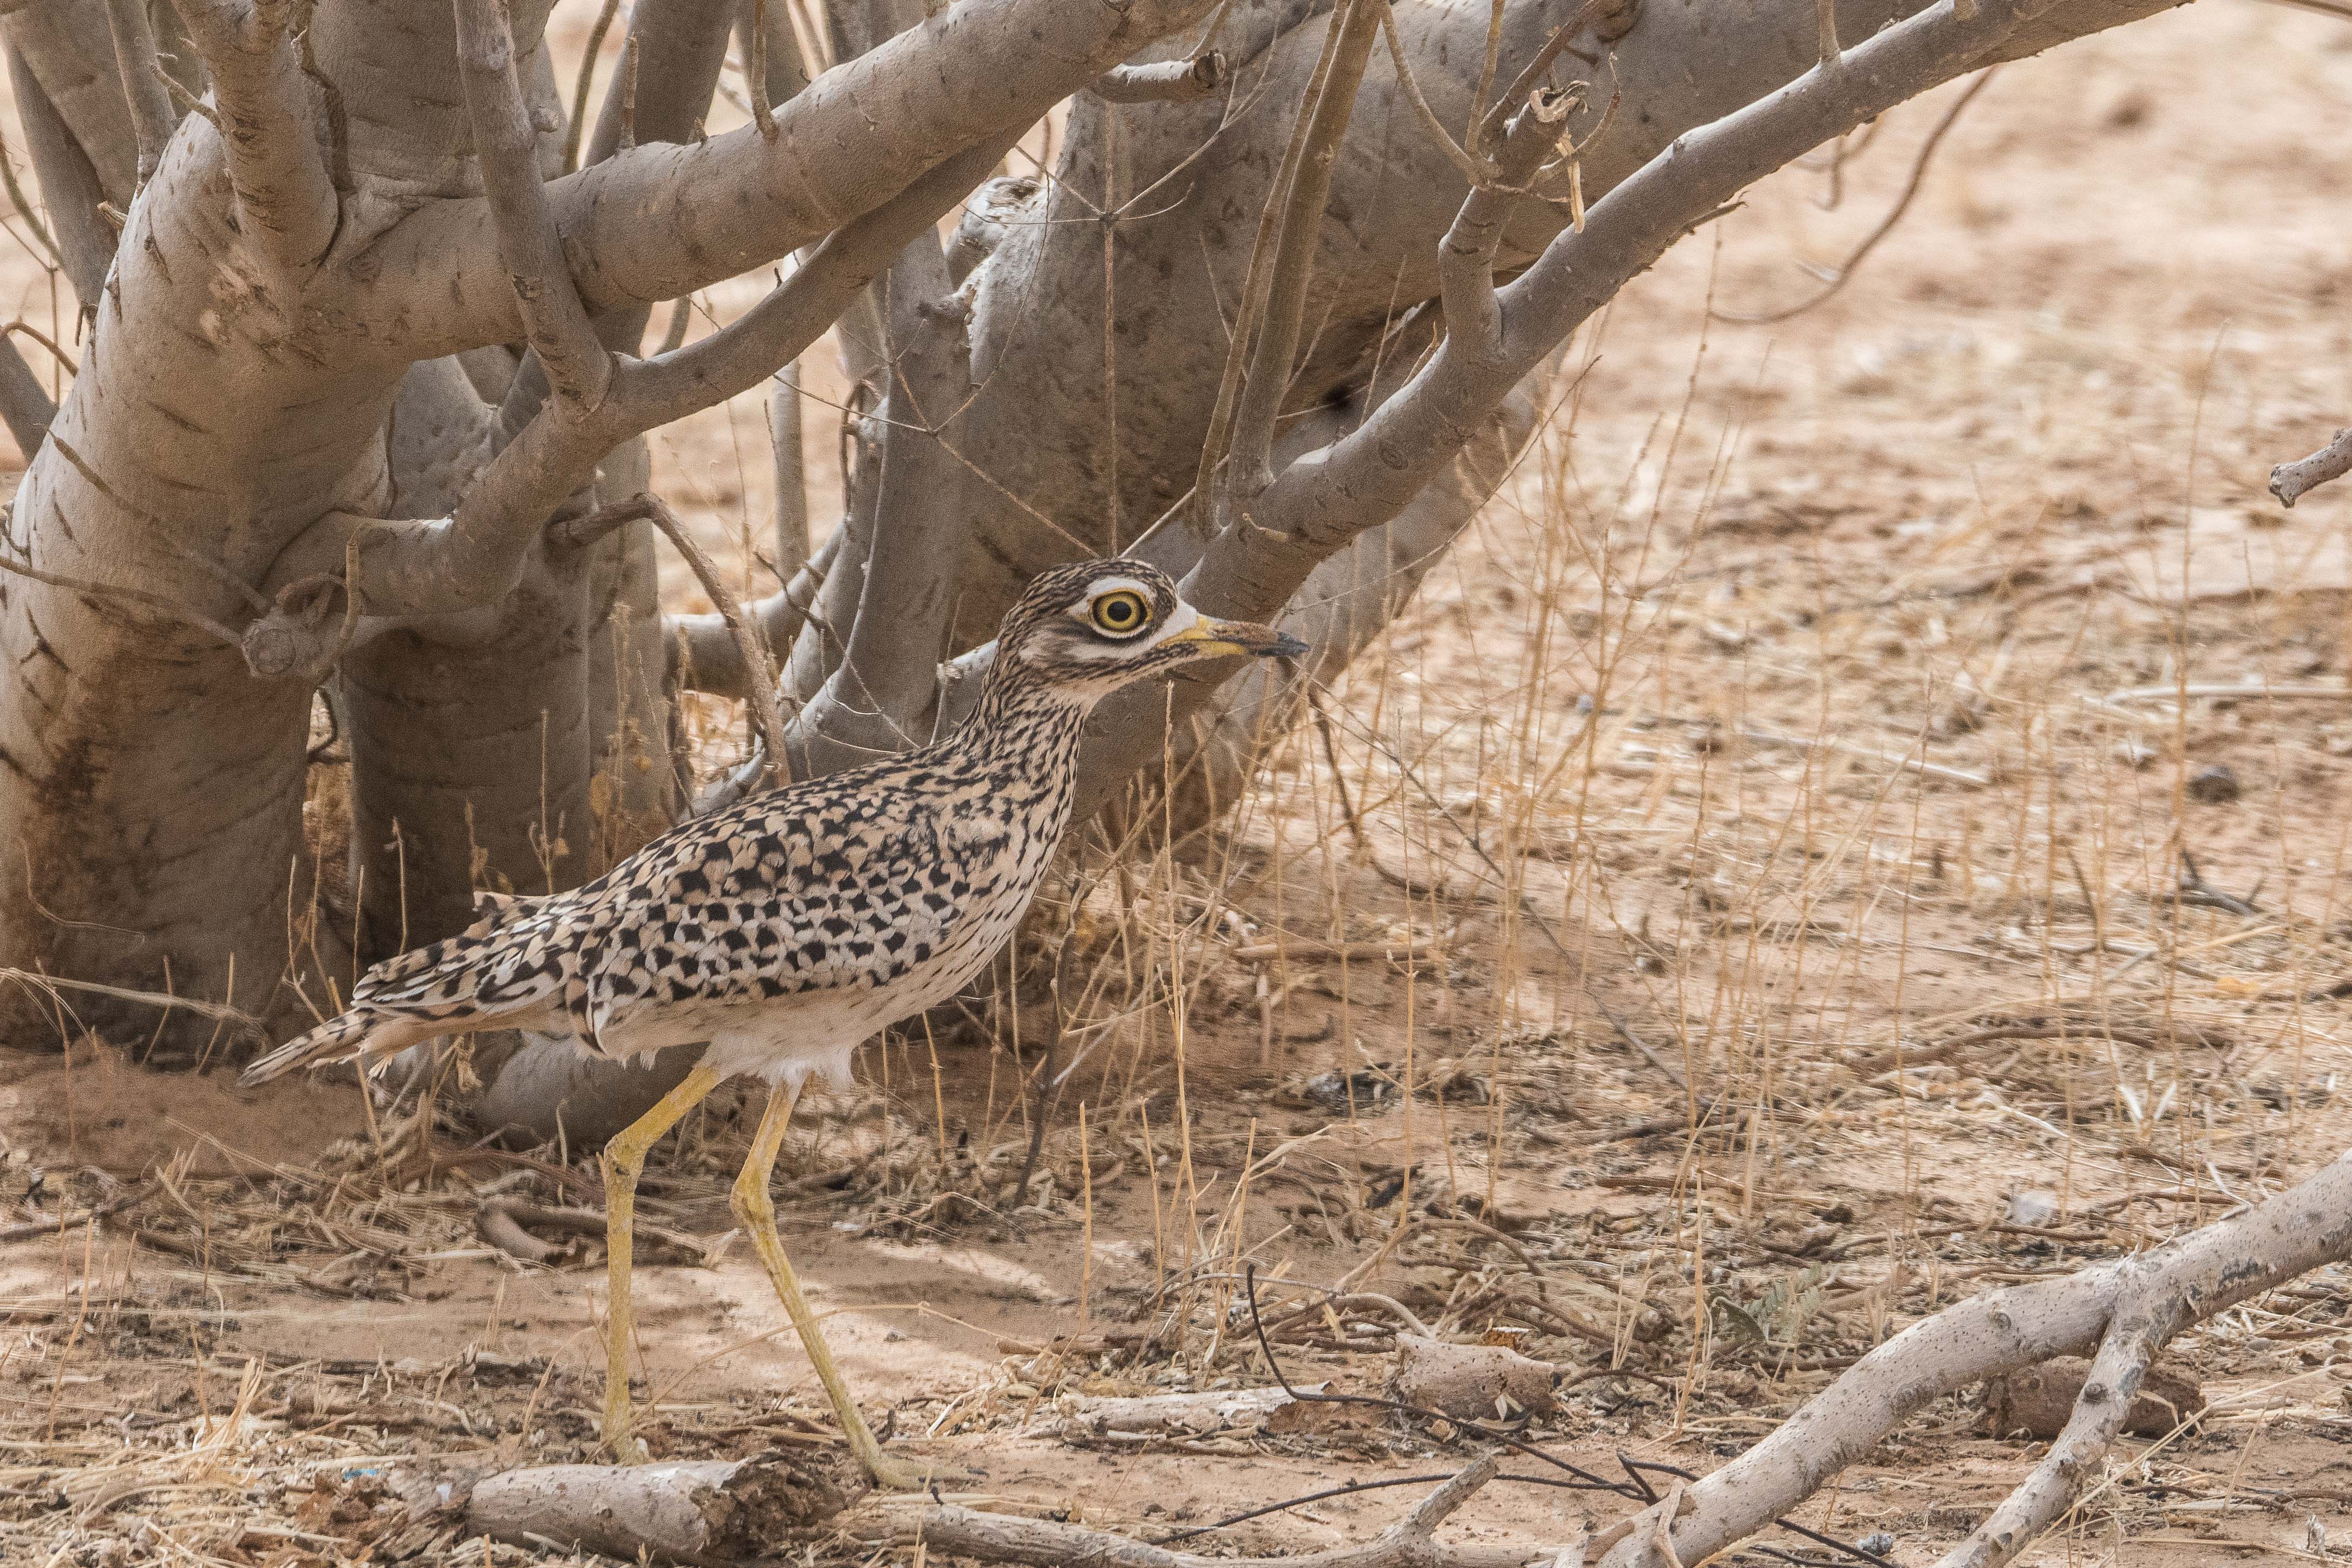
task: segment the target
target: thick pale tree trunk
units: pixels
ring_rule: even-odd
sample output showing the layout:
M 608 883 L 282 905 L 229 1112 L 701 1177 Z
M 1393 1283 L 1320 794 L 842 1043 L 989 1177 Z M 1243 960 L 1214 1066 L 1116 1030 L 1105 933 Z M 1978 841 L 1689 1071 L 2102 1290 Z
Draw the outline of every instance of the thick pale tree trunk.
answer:
M 313 688 L 336 680 L 348 722 L 365 957 L 453 928 L 479 886 L 536 890 L 584 878 L 683 808 L 671 737 L 671 635 L 709 647 L 712 625 L 662 621 L 642 523 L 582 550 L 551 542 L 546 523 L 643 489 L 645 430 L 759 384 L 837 319 L 874 397 L 850 478 L 850 525 L 805 602 L 767 602 L 815 766 L 957 712 L 926 667 L 981 641 L 1031 572 L 1083 552 L 1134 547 L 1182 574 L 1212 611 L 1276 616 L 1296 597 L 1327 678 L 1380 626 L 1496 483 L 1530 428 L 1563 338 L 1601 299 L 1704 215 L 1688 190 L 1736 188 L 1847 122 L 1969 68 L 2160 10 L 2167 0 L 2061 0 L 2039 10 L 1855 0 L 1838 8 L 1853 68 L 1811 77 L 1820 33 L 1811 0 L 1681 7 L 1636 1 L 1585 18 L 1556 75 L 1595 84 L 1559 130 L 1597 140 L 1579 153 L 1594 232 L 1570 237 L 1563 203 L 1465 191 L 1377 47 L 1335 158 L 1287 375 L 1276 479 L 1246 502 L 1271 530 L 1189 507 L 1259 218 L 1328 26 L 1309 0 L 1132 0 L 1115 7 L 1013 0 L 828 6 L 838 65 L 812 83 L 770 50 L 771 126 L 701 136 L 737 0 L 645 0 L 634 9 L 635 122 L 608 95 L 582 173 L 560 175 L 564 110 L 541 37 L 551 0 L 511 4 L 513 119 L 502 123 L 461 76 L 448 5 L 370 0 L 303 6 L 184 0 L 173 68 L 211 101 L 159 146 L 149 62 L 131 61 L 136 118 L 100 5 L 34 0 L 4 20 L 21 115 L 66 267 L 89 312 L 81 372 L 30 464 L 8 525 L 0 639 L 0 963 L 236 1005 L 275 1023 L 330 1004 L 345 980 L 310 933 L 301 800 Z M 1486 6 L 1401 4 L 1399 37 L 1435 117 L 1461 135 L 1477 89 Z M 738 323 L 675 354 L 635 358 L 651 306 L 796 254 L 803 269 Z M 1180 693 L 1204 799 L 1230 799 L 1268 705 L 1256 684 Z M 945 258 L 928 233 L 1051 106 L 1076 92 L 1051 181 L 992 191 Z M 1081 89 L 1125 58 L 1187 59 L 1214 12 L 1225 85 L 1182 100 L 1110 102 Z M 1504 10 L 1497 91 L 1579 8 L 1567 0 L 1517 0 Z M 1109 709 L 1091 752 L 1108 780 L 1158 750 L 1158 702 Z M 1795 112 L 1744 163 L 1700 128 L 1788 97 Z M 108 1001 L 83 1017 L 126 1038 L 148 1035 L 153 1008 Z M 11 426 L 37 431 L 50 411 L 18 395 Z M 1475 206 L 1493 246 L 1447 238 Z M 618 356 L 580 353 L 571 320 Z

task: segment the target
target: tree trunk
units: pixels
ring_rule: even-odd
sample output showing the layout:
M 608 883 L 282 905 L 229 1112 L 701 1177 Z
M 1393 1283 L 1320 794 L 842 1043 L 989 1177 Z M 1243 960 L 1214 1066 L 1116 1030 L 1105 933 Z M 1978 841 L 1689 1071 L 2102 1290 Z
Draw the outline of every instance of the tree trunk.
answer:
M 1266 195 L 1326 33 L 1326 7 L 1307 0 L 877 0 L 829 9 L 839 61 L 757 128 L 702 137 L 735 0 L 642 0 L 633 124 L 608 96 L 587 168 L 558 179 L 562 98 L 541 41 L 550 0 L 514 0 L 510 68 L 526 131 L 500 142 L 466 87 L 446 5 L 298 6 L 307 29 L 278 33 L 289 8 L 186 0 L 184 50 L 208 68 L 206 114 L 179 122 L 166 148 L 153 130 L 150 61 L 127 62 L 147 116 L 134 121 L 100 8 L 33 0 L 5 22 L 20 112 L 68 270 L 89 311 L 81 370 L 20 489 L 0 581 L 0 822 L 19 865 L 0 877 L 0 960 L 64 976 L 224 999 L 278 1024 L 326 1008 L 343 977 L 305 929 L 304 756 L 313 689 L 338 679 L 352 753 L 365 948 L 376 952 L 451 929 L 478 885 L 522 889 L 575 882 L 667 820 L 685 798 L 672 762 L 667 636 L 642 525 L 583 552 L 550 543 L 546 523 L 644 485 L 646 428 L 756 386 L 847 310 L 854 353 L 873 353 L 885 331 L 922 353 L 873 355 L 877 394 L 921 406 L 922 420 L 867 420 L 849 535 L 789 664 L 789 696 L 808 700 L 843 676 L 844 644 L 887 663 L 900 731 L 944 705 L 910 675 L 935 649 L 969 648 L 1038 566 L 1089 552 L 1136 548 L 1182 574 L 1212 612 L 1279 614 L 1301 584 L 1326 679 L 1385 618 L 1500 478 L 1540 405 L 1545 368 L 1575 321 L 1559 277 L 1636 268 L 1703 214 L 1668 204 L 1643 228 L 1638 195 L 1675 174 L 1665 148 L 1811 70 L 1820 33 L 1809 0 L 1771 0 L 1737 12 L 1625 4 L 1576 45 L 1609 68 L 1566 125 L 1580 150 L 1583 194 L 1616 237 L 1608 268 L 1559 263 L 1567 217 L 1559 204 L 1497 196 L 1499 235 L 1484 292 L 1447 294 L 1439 239 L 1464 206 L 1465 185 L 1376 49 L 1334 164 L 1284 398 L 1284 454 L 1315 448 L 1265 492 L 1305 520 L 1295 531 L 1213 536 L 1206 510 L 1175 507 L 1194 484 Z M 866 288 L 1028 127 L 1077 93 L 1054 179 L 982 204 L 920 297 Z M 2167 0 L 2062 0 L 2026 19 L 2000 0 L 1899 97 L 1956 72 L 2162 9 Z M 1470 117 L 1486 25 L 1485 7 L 1403 5 L 1397 22 L 1436 119 L 1459 134 Z M 797 254 L 804 268 L 740 321 L 676 353 L 635 358 L 655 305 Z M 1228 799 L 1253 755 L 1262 683 L 1183 696 L 1205 801 Z M 1441 408 L 1414 365 L 1470 358 L 1444 297 L 1492 300 L 1496 277 L 1545 277 L 1552 312 L 1524 311 Z M 1129 58 L 1186 59 L 1216 11 L 1229 88 L 1190 100 L 1114 103 L 1082 90 Z M 1572 0 L 1531 0 L 1505 9 L 1497 82 L 1507 85 L 1555 28 Z M 580 359 L 593 380 L 546 395 L 565 309 L 625 357 Z M 1839 10 L 1843 37 L 1878 40 L 1897 17 L 1965 19 L 1908 0 L 1853 0 Z M 1163 708 L 1108 710 L 1094 755 L 1117 774 Z M 152 1007 L 93 1004 L 83 1021 L 142 1038 Z M 213 1031 L 183 1015 L 163 1032 L 184 1052 Z M 799 79 L 771 53 L 771 94 Z

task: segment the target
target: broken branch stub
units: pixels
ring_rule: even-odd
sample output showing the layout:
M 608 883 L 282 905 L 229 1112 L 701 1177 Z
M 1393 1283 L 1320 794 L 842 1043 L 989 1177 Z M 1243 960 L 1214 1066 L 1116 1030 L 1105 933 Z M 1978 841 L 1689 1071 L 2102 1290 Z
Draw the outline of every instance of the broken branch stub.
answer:
M 1090 89 L 1098 97 L 1114 103 L 1193 102 L 1210 96 L 1224 85 L 1228 75 L 1225 56 L 1213 49 L 1193 58 L 1118 66 L 1097 79 Z
M 2292 509 L 2299 499 L 2310 490 L 2352 472 L 2352 426 L 2337 430 L 2328 445 L 2301 459 L 2273 468 L 2268 489 L 2284 508 Z

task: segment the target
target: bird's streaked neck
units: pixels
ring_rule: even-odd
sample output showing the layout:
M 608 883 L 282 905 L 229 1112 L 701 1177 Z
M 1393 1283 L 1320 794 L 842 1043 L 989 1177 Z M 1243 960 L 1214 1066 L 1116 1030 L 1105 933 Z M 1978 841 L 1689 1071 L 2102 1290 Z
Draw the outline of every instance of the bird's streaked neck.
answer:
M 1001 658 L 990 669 L 963 732 L 969 739 L 984 744 L 1005 743 L 1020 746 L 1058 740 L 1066 734 L 1070 746 L 1098 700 L 1098 693 L 1045 681 Z

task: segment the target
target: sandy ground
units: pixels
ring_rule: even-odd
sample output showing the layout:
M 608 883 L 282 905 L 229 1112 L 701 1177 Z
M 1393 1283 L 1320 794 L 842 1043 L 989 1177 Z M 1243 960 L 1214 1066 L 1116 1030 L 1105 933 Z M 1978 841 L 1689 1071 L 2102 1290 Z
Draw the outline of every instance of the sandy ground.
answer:
M 869 1410 L 922 1450 L 984 1473 L 973 1495 L 1139 1532 L 1455 1461 L 1425 1426 L 1086 1443 L 1055 1435 L 1071 1399 L 1262 1382 L 1238 1279 L 1244 1264 L 1296 1283 L 1376 1289 L 1449 1333 L 1500 1332 L 1569 1380 L 1534 1431 L 1559 1456 L 1613 1470 L 1617 1454 L 1705 1471 L 1749 1445 L 1885 1334 L 1952 1300 L 2158 1242 L 2307 1173 L 2351 1144 L 2346 758 L 2352 757 L 2352 489 L 2282 511 L 2263 492 L 2268 467 L 2315 447 L 2352 412 L 2352 26 L 2234 0 L 2004 68 L 1958 120 L 1904 222 L 1827 302 L 1778 325 L 1710 321 L 1806 300 L 1832 264 L 1878 223 L 1951 93 L 1893 115 L 1839 174 L 1803 170 L 1684 246 L 1578 342 L 1590 367 L 1416 605 L 1301 727 L 1235 814 L 1234 830 L 1172 860 L 1138 852 L 1079 916 L 1063 1088 L 1025 1191 L 1018 1191 L 1045 1014 L 1033 972 L 1066 915 L 1040 920 L 1024 1002 L 868 1051 L 858 1089 L 805 1117 L 786 1148 L 787 1242 Z M 483 1205 L 596 1203 L 593 1163 L 470 1149 L 412 1104 L 370 1108 L 354 1084 L 239 1091 L 129 1065 L 136 1046 L 0 1057 L 0 1226 L 122 1205 L 96 1223 L 0 1247 L 0 1562 L 563 1561 L 412 1517 L 387 1489 L 434 1468 L 590 1457 L 604 1280 L 593 1244 L 526 1266 L 485 1245 Z M 2093 1496 L 2032 1558 L 2140 1564 L 2339 1558 L 2352 1541 L 2352 1271 L 2311 1277 L 2183 1337 L 2178 1364 L 2202 1380 L 2208 1413 L 2162 1439 L 2129 1440 Z M 648 1172 L 646 1215 L 679 1235 L 638 1272 L 640 1396 L 670 1454 L 835 1452 L 824 1401 L 723 1200 L 749 1129 L 732 1101 L 694 1117 Z M 2042 1452 L 1986 1432 L 1979 1390 L 1935 1403 L 1798 1517 L 1909 1565 L 1954 1542 Z M 666 432 L 656 476 L 716 546 L 765 533 L 763 416 L 751 400 Z M 1302 1321 L 1280 1336 L 1292 1375 L 1381 1388 L 1400 1321 L 1384 1308 Z M 1589 1494 L 1493 1487 L 1451 1526 L 1455 1539 L 1563 1541 L 1623 1506 Z M 1370 1535 L 1420 1488 L 1329 1500 L 1190 1544 L 1304 1551 Z M 825 1563 L 869 1550 L 815 1539 L 791 1548 Z M 46 322 L 46 285 L 23 278 L 19 307 Z M 830 425 L 812 420 L 811 460 L 831 465 Z

